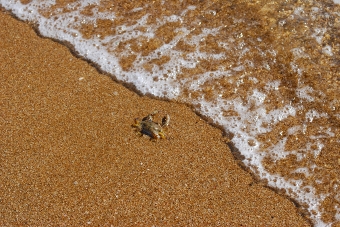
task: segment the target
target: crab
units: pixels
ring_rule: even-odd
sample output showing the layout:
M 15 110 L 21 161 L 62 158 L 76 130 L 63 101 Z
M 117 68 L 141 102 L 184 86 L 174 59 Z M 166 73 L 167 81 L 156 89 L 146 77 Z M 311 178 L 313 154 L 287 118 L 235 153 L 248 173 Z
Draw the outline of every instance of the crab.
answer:
M 134 124 L 131 126 L 138 129 L 142 137 L 143 134 L 149 136 L 151 139 L 156 140 L 161 138 L 164 139 L 166 138 L 163 129 L 164 128 L 168 126 L 170 121 L 170 118 L 168 114 L 162 118 L 162 123 L 160 124 L 153 121 L 153 117 L 158 113 L 158 111 L 154 111 L 154 112 L 148 115 L 141 120 L 141 121 L 137 118 L 136 117 Z

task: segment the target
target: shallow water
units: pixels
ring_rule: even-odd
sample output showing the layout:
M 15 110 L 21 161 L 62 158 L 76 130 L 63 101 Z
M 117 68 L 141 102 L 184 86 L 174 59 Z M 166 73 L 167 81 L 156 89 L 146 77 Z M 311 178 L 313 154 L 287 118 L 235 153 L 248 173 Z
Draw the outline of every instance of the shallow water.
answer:
M 240 152 L 243 163 L 262 179 L 267 179 L 269 186 L 285 190 L 286 194 L 305 207 L 316 226 L 323 226 L 340 220 L 340 195 L 339 191 L 340 165 L 340 41 L 340 7 L 332 2 L 304 1 L 260 1 L 197 1 L 122 1 L 88 0 L 84 1 L 66 0 L 47 1 L 35 0 L 8 1 L 0 0 L 0 4 L 20 18 L 35 23 L 42 35 L 71 43 L 78 54 L 97 64 L 120 81 L 131 83 L 142 93 L 192 104 L 196 110 L 224 128 L 231 140 L 232 146 Z

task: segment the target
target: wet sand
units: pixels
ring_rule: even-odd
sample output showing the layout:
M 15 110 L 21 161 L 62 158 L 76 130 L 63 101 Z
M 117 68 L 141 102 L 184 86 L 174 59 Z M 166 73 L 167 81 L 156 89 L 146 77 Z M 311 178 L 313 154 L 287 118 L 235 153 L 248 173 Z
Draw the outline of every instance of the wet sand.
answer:
M 66 47 L 49 39 L 39 37 L 29 25 L 18 21 L 3 11 L 0 14 L 0 72 L 1 76 L 0 99 L 0 183 L 0 226 L 153 226 L 309 226 L 308 222 L 301 216 L 293 202 L 256 182 L 251 175 L 238 166 L 227 145 L 221 131 L 209 125 L 185 105 L 142 97 L 102 74 L 85 61 L 73 56 Z M 159 122 L 164 113 L 168 113 L 171 117 L 170 126 L 166 129 L 167 140 L 152 141 L 146 136 L 140 137 L 131 125 L 136 117 L 143 117 L 155 110 L 162 112 L 154 119 Z

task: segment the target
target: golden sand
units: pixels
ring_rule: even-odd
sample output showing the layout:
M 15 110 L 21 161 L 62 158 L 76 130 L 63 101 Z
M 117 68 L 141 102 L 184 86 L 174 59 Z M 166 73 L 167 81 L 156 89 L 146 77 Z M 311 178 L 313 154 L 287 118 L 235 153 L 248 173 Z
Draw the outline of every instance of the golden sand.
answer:
M 6 13 L 0 12 L 0 78 L 1 82 L 0 93 L 0 225 L 5 226 L 153 226 L 309 226 L 308 222 L 300 215 L 294 203 L 254 181 L 250 174 L 240 168 L 231 153 L 222 136 L 222 132 L 206 123 L 185 105 L 142 97 L 100 73 L 85 61 L 77 58 L 64 46 L 49 39 L 39 37 L 28 24 L 18 21 Z M 131 126 L 135 117 L 142 117 L 157 109 L 171 116 L 170 126 L 167 130 L 167 139 L 154 142 L 145 136 L 140 137 Z M 161 116 L 156 116 L 156 121 L 160 120 Z

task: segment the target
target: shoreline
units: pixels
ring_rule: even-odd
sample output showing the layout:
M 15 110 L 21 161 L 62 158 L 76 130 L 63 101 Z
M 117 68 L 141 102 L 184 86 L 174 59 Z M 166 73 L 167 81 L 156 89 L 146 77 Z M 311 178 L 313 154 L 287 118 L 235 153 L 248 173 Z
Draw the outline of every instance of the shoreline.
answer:
M 162 226 L 185 225 L 198 226 L 202 225 L 261 226 L 311 226 L 298 212 L 292 201 L 255 182 L 249 173 L 241 169 L 225 142 L 221 131 L 213 127 L 199 117 L 187 106 L 173 102 L 156 100 L 145 96 L 140 96 L 108 77 L 99 73 L 97 69 L 71 54 L 68 48 L 47 38 L 40 38 L 28 24 L 19 21 L 1 9 L 0 20 L 4 26 L 0 33 L 3 44 L 0 44 L 0 57 L 5 60 L 0 64 L 2 85 L 0 92 L 2 99 L 1 106 L 1 161 L 3 165 L 1 177 L 0 198 L 3 204 L 0 225 L 30 225 L 41 226 L 49 224 L 56 225 L 158 225 Z M 142 118 L 156 109 L 171 116 L 170 125 L 166 132 L 167 140 L 150 141 L 146 136 L 139 137 L 131 125 L 136 117 Z M 159 122 L 162 116 L 157 115 L 154 120 Z

